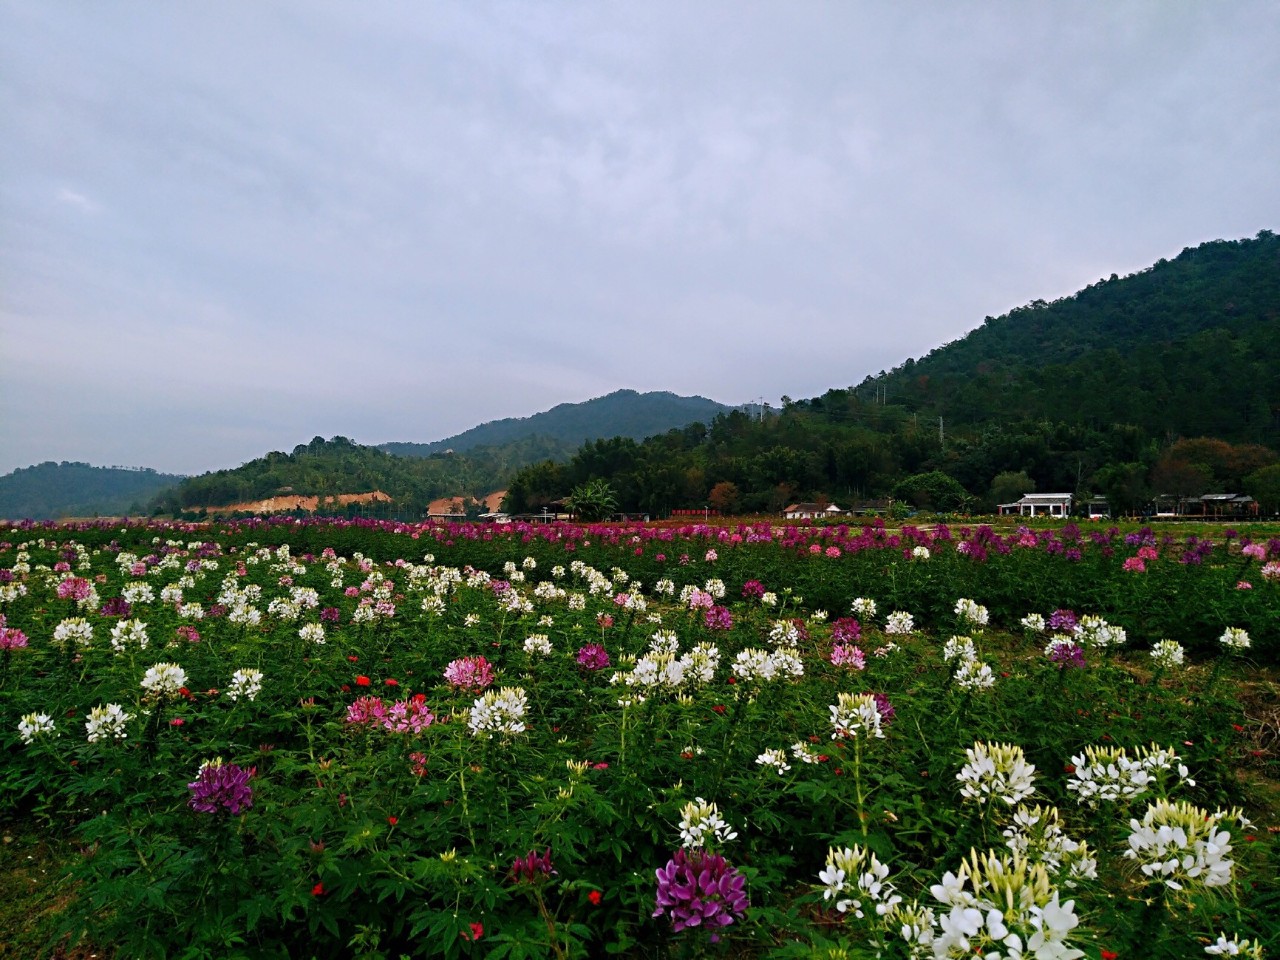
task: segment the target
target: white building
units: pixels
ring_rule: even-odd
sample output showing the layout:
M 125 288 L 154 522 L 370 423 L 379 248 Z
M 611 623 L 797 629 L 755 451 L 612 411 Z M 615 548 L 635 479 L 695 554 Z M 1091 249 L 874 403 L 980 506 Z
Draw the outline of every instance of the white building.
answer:
M 999 514 L 1006 515 L 1065 517 L 1070 515 L 1073 498 L 1071 493 L 1047 493 L 1041 494 L 1031 493 L 1023 496 L 1019 501 L 999 505 Z

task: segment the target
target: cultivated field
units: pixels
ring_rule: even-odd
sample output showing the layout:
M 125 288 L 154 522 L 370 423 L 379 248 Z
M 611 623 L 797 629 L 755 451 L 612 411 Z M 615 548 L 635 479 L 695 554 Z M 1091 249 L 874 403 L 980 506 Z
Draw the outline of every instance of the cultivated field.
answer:
M 22 525 L 0 530 L 0 782 L 6 868 L 0 891 L 0 956 L 198 957 L 649 956 L 1166 958 L 1274 953 L 1279 931 L 1280 542 L 1274 528 L 932 527 L 445 525 L 258 520 L 226 524 Z

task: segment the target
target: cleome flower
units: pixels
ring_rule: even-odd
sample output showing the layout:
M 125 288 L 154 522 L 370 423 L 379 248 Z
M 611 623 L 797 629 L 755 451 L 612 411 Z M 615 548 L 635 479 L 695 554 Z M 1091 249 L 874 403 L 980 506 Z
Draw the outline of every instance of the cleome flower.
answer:
M 864 911 L 871 910 L 880 918 L 890 913 L 903 899 L 896 894 L 893 884 L 888 881 L 889 868 L 872 853 L 860 846 L 829 849 L 825 868 L 817 875 L 824 888 L 823 900 L 834 900 L 836 909 L 841 913 L 851 912 L 858 918 L 864 918 Z
M 1183 647 L 1175 641 L 1165 639 L 1156 642 L 1150 652 L 1150 656 L 1155 667 L 1163 669 L 1169 669 L 1182 666 L 1185 660 L 1185 653 Z
M 986 804 L 996 799 L 1011 807 L 1034 793 L 1034 765 L 1028 763 L 1021 747 L 1007 744 L 976 742 L 966 753 L 968 760 L 956 777 L 962 783 L 961 794 L 964 799 Z
M 1011 855 L 990 851 L 982 855 L 973 850 L 956 875 L 948 871 L 940 883 L 930 887 L 932 895 L 951 910 L 937 918 L 938 929 L 932 944 L 934 958 L 1004 957 L 1033 958 L 1040 960 L 1078 960 L 1085 953 L 1068 945 L 1067 940 L 1079 922 L 1074 913 L 1074 901 L 1061 902 L 1058 891 L 1051 885 L 1046 868 L 1015 854 Z
M 1136 861 L 1145 876 L 1174 890 L 1181 891 L 1195 886 L 1215 887 L 1230 884 L 1234 862 L 1227 857 L 1231 850 L 1230 833 L 1219 825 L 1227 815 L 1220 811 L 1212 814 L 1185 801 L 1173 802 L 1161 799 L 1150 805 L 1141 820 L 1131 819 L 1126 858 Z
M 119 704 L 110 703 L 91 708 L 86 724 L 87 740 L 91 742 L 107 739 L 118 741 L 127 738 L 127 723 L 134 715 L 126 713 Z
M 657 869 L 656 908 L 652 916 L 670 915 L 675 933 L 705 925 L 713 931 L 710 938 L 713 942 L 718 941 L 717 929 L 729 925 L 744 914 L 750 903 L 745 892 L 745 878 L 720 855 L 697 849 L 690 851 L 680 848 L 664 867 Z
M 247 782 L 256 773 L 256 767 L 242 768 L 234 764 L 223 763 L 220 757 L 201 766 L 197 779 L 187 785 L 191 794 L 188 803 L 194 811 L 206 813 L 216 813 L 223 808 L 235 816 L 253 806 L 252 790 Z
M 162 699 L 178 695 L 179 691 L 187 684 L 187 678 L 184 670 L 176 664 L 168 662 L 160 662 L 147 669 L 141 682 L 141 686 L 150 694 Z
M 1148 747 L 1139 747 L 1132 758 L 1123 747 L 1109 746 L 1086 746 L 1084 753 L 1072 757 L 1073 777 L 1067 784 L 1067 789 L 1076 793 L 1080 802 L 1093 806 L 1106 802 L 1127 802 L 1142 796 L 1154 787 L 1159 787 L 1163 793 L 1163 781 L 1167 772 L 1176 770 L 1179 780 L 1194 786 L 1196 781 L 1190 779 L 1188 769 L 1173 750 L 1152 745 Z
M 1220 645 L 1225 649 L 1231 652 L 1239 652 L 1250 648 L 1251 640 L 1248 634 L 1244 629 L 1236 627 L 1228 627 L 1219 638 Z
M 235 671 L 227 688 L 227 697 L 233 701 L 237 701 L 241 699 L 252 701 L 256 699 L 262 688 L 263 673 L 259 670 L 250 668 L 243 668 Z
M 25 744 L 32 744 L 38 737 L 49 736 L 58 736 L 51 716 L 44 713 L 33 712 L 23 715 L 20 719 L 18 726 L 19 735 Z
M 682 807 L 679 828 L 683 847 L 687 849 L 701 849 L 711 840 L 721 843 L 734 839 L 739 835 L 723 818 L 714 802 L 709 803 L 699 796 Z
M 509 735 L 525 732 L 526 726 L 524 719 L 527 707 L 527 695 L 522 687 L 504 687 L 487 691 L 475 701 L 470 711 L 468 724 L 473 736 L 492 739 L 495 734 Z
M 875 696 L 871 694 L 852 694 L 840 691 L 837 696 L 837 703 L 829 706 L 832 729 L 831 739 L 836 740 L 861 737 L 884 739 L 885 735 L 881 727 L 882 715 Z

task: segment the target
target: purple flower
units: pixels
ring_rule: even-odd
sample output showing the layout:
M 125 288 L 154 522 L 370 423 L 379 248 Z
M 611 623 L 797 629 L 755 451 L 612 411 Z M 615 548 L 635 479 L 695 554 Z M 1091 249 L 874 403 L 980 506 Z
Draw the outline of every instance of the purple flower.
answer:
M 525 857 L 515 857 L 510 872 L 511 878 L 517 882 L 533 882 L 543 877 L 558 873 L 553 867 L 549 847 L 540 855 L 533 849 Z
M 728 630 L 732 628 L 733 620 L 730 610 L 724 606 L 714 605 L 704 612 L 704 621 L 707 628 L 711 630 Z
M 247 782 L 256 772 L 255 766 L 246 769 L 233 764 L 215 762 L 202 765 L 197 781 L 187 784 L 191 794 L 189 805 L 198 812 L 215 813 L 223 806 L 232 814 L 238 814 L 252 806 L 252 790 Z
M 10 628 L 0 624 L 0 649 L 7 651 L 28 646 L 28 639 L 24 632 L 16 628 Z
M 580 648 L 576 656 L 576 662 L 582 667 L 591 671 L 601 670 L 610 666 L 611 660 L 604 646 L 597 643 L 589 643 Z
M 861 627 L 859 621 L 851 617 L 843 617 L 836 620 L 832 625 L 832 640 L 839 644 L 855 644 L 861 639 Z
M 700 850 L 687 851 L 681 847 L 664 867 L 656 870 L 657 884 L 655 918 L 669 912 L 675 933 L 705 924 L 714 929 L 731 924 L 745 913 L 749 902 L 744 890 L 746 879 L 721 856 Z M 718 941 L 718 936 L 713 931 L 711 941 Z
M 1083 669 L 1086 665 L 1083 647 L 1072 642 L 1054 643 L 1050 648 L 1048 654 L 1050 660 L 1058 665 L 1060 670 L 1073 669 Z
M 130 605 L 123 597 L 117 597 L 108 600 L 101 608 L 101 615 L 106 616 L 115 616 L 123 618 L 128 618 L 131 610 Z
M 1051 631 L 1070 632 L 1074 629 L 1078 622 L 1078 619 L 1074 612 L 1068 609 L 1058 609 L 1048 618 L 1047 625 Z
M 880 715 L 882 724 L 887 725 L 894 717 L 896 712 L 887 695 L 877 692 L 872 694 L 876 704 L 877 709 Z
M 324 621 L 337 623 L 340 619 L 340 612 L 338 608 L 334 607 L 326 607 L 321 610 L 320 619 L 323 623 Z
M 757 580 L 748 580 L 743 585 L 741 594 L 743 598 L 754 598 L 758 599 L 763 596 L 766 591 L 763 584 Z

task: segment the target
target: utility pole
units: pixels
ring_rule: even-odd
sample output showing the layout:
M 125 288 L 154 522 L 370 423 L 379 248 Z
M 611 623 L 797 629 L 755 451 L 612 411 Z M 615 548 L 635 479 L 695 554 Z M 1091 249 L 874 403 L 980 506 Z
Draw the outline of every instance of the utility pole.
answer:
M 940 448 L 944 447 L 945 438 L 944 435 L 944 426 L 943 417 L 939 416 L 938 421 L 939 438 Z

